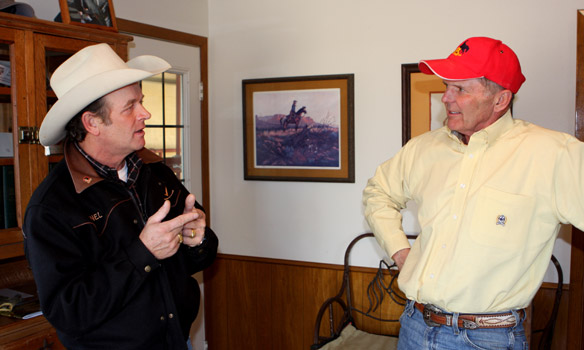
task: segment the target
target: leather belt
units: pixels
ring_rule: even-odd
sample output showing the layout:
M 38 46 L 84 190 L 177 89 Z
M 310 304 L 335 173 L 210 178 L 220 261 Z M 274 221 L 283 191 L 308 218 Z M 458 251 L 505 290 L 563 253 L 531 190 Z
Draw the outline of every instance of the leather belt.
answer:
M 487 328 L 504 328 L 516 326 L 517 322 L 515 316 L 510 312 L 506 313 L 496 314 L 459 314 L 458 319 L 458 328 L 470 329 Z M 440 325 L 452 326 L 453 315 L 449 313 L 445 313 L 438 308 L 430 304 L 426 305 L 415 302 L 415 308 L 419 310 L 422 313 L 424 320 L 428 326 L 433 327 L 442 326 Z M 524 310 L 519 310 L 518 313 L 521 319 L 524 315 Z

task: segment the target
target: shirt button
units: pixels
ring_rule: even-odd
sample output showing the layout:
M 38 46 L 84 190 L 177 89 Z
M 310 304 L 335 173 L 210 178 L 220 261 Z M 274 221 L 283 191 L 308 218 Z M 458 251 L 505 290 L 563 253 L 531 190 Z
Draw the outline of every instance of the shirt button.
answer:
M 456 220 L 457 219 L 457 215 L 453 215 L 453 219 Z
M 152 266 L 148 265 L 147 266 L 146 265 L 144 269 L 145 271 L 146 272 L 150 272 L 151 271 L 151 267 Z
M 174 316 L 171 312 L 168 316 L 169 319 L 172 319 Z
M 138 222 L 137 218 L 136 220 L 135 218 L 133 221 L 134 224 L 137 224 Z
M 435 276 L 432 272 L 432 275 L 431 273 L 429 277 L 431 278 L 429 279 L 434 279 L 434 275 Z
M 473 159 L 472 158 L 475 156 L 473 154 L 469 154 L 469 158 Z
M 162 315 L 160 318 L 161 321 L 164 321 L 165 319 L 164 315 L 163 317 Z
M 460 184 L 460 188 L 464 189 L 466 186 L 465 184 Z
M 445 249 L 446 248 L 446 244 L 442 244 L 442 249 Z

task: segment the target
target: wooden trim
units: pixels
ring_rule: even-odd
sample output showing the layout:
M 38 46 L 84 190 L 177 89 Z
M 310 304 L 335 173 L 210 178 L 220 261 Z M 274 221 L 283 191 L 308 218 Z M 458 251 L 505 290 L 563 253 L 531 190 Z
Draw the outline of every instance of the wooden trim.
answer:
M 570 276 L 570 293 L 567 331 L 569 348 L 567 349 L 584 349 L 584 334 L 582 331 L 583 327 L 584 305 L 584 234 L 575 228 L 573 228 L 572 233 L 571 261 Z M 580 85 L 582 82 L 578 82 Z
M 229 260 L 233 261 L 246 262 L 250 262 L 270 264 L 277 265 L 284 265 L 315 268 L 334 269 L 343 270 L 343 265 L 320 263 L 309 262 L 268 258 L 250 256 L 236 255 L 218 253 L 217 255 L 217 259 Z
M 540 289 L 551 289 L 555 290 L 556 289 L 558 285 L 557 283 L 545 282 L 540 286 Z M 563 284 L 562 287 L 562 291 L 568 291 L 570 290 L 570 286 L 566 284 Z
M 198 47 L 200 51 L 200 75 L 204 90 L 203 99 L 201 103 L 201 176 L 203 196 L 202 204 L 206 211 L 207 222 L 211 223 L 210 196 L 209 167 L 209 138 L 208 79 L 208 57 L 207 38 L 200 36 L 137 22 L 120 18 L 116 18 L 118 30 L 125 33 L 138 36 Z
M 207 38 L 205 37 L 178 31 L 173 30 L 166 28 L 151 25 L 120 18 L 117 18 L 117 22 L 120 32 L 124 32 L 131 35 L 138 35 L 138 36 L 154 38 L 165 41 L 199 47 L 206 46 L 207 44 Z
M 584 31 L 584 10 L 578 10 L 577 17 L 577 54 L 576 85 L 575 128 L 575 135 L 579 140 L 584 140 Z
M 343 265 L 324 263 L 309 262 L 292 260 L 288 260 L 269 258 L 238 255 L 225 254 L 219 253 L 217 255 L 217 259 L 230 260 L 232 261 L 261 263 L 275 265 L 282 265 L 302 267 L 322 269 L 333 270 L 342 270 L 344 269 Z M 351 266 L 350 271 L 365 273 L 376 273 L 378 268 L 356 266 Z
M 13 139 L 14 158 L 15 191 L 17 208 L 17 217 L 18 227 L 22 227 L 25 209 L 31 194 L 35 187 L 35 185 L 31 178 L 30 160 L 35 158 L 36 153 L 34 148 L 19 144 Z M 27 69 L 25 73 L 17 69 L 18 65 L 11 65 L 13 85 L 11 87 L 11 96 L 13 103 L 13 111 L 12 122 L 13 128 L 16 126 L 25 126 L 36 125 L 33 121 L 35 116 L 30 114 L 34 112 L 33 105 L 30 101 L 29 96 L 34 96 L 34 89 L 31 89 L 30 81 L 35 77 Z M 11 62 L 22 62 L 31 59 L 30 52 L 32 49 L 29 39 L 32 37 L 30 32 L 17 31 L 11 49 Z M 24 64 L 28 67 L 29 61 Z M 18 241 L 23 241 L 21 236 Z
M 22 230 L 18 228 L 12 228 L 8 229 L 4 229 L 0 230 L 0 246 L 2 245 L 18 243 L 22 243 L 23 237 Z
M 308 349 L 312 343 L 314 327 L 318 312 L 325 300 L 338 294 L 343 278 L 343 265 L 224 254 L 218 254 L 216 261 L 205 273 L 205 294 L 213 296 L 205 299 L 205 328 L 209 349 L 222 350 L 241 348 L 241 344 L 250 349 L 274 349 L 285 350 Z M 557 283 L 544 283 L 534 299 L 530 324 L 533 330 L 542 330 L 547 324 L 554 300 Z M 373 267 L 351 267 L 352 302 L 354 307 L 366 310 L 369 303 L 366 291 L 369 283 L 378 270 Z M 566 348 L 567 305 L 569 298 L 569 291 L 562 296 L 562 305 L 558 314 L 553 345 L 550 350 Z M 396 334 L 400 324 L 392 323 L 382 324 L 355 314 L 355 322 L 362 330 L 386 334 Z M 386 304 L 378 310 L 378 317 L 397 319 L 401 310 Z M 542 333 L 533 333 L 534 346 L 539 343 Z M 328 322 L 323 322 L 320 327 L 326 327 Z
M 217 259 L 218 259 L 242 262 L 265 263 L 264 264 L 293 266 L 301 267 L 325 269 L 332 270 L 342 270 L 344 269 L 343 265 L 326 263 L 321 263 L 301 261 L 270 258 L 249 256 L 217 253 Z M 349 270 L 364 273 L 376 273 L 378 269 L 377 267 L 371 267 L 351 266 Z M 539 289 L 556 289 L 558 285 L 557 283 L 549 282 L 543 282 Z M 562 287 L 562 291 L 569 291 L 571 287 L 565 283 Z
M 575 228 L 572 231 L 570 281 L 570 291 L 568 321 L 568 343 L 569 349 L 584 349 L 584 332 L 582 332 L 584 321 L 584 245 L 584 234 Z M 575 123 L 575 136 L 580 140 L 584 141 L 584 10 L 578 10 L 577 15 L 577 47 L 576 88 Z

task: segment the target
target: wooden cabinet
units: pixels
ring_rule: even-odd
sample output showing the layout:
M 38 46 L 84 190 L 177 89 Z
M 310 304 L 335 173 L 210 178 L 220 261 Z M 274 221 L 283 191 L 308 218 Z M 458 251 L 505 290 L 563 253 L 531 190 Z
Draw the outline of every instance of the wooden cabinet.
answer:
M 0 339 L 0 349 L 5 350 L 21 350 L 25 349 L 38 350 L 60 350 L 65 348 L 60 342 L 55 331 L 45 319 L 41 317 L 25 320 L 16 323 L 12 323 L 2 327 Z
M 44 147 L 38 144 L 38 130 L 48 109 L 56 99 L 49 85 L 50 76 L 56 67 L 72 54 L 83 47 L 102 42 L 109 43 L 122 58 L 127 59 L 127 44 L 133 38 L 122 34 L 19 16 L 0 12 L 0 237 L 0 288 L 19 288 L 33 284 L 32 275 L 24 258 L 22 224 L 26 206 L 33 192 L 48 173 L 51 164 L 60 160 L 60 155 L 46 156 Z M 26 320 L 10 319 L 0 315 L 0 349 L 62 349 L 53 329 L 43 317 Z

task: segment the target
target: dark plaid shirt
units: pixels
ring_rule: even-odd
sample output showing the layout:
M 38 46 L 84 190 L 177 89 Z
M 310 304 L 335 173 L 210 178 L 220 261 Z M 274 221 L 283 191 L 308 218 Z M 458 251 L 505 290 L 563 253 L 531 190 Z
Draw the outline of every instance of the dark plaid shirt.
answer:
M 81 148 L 77 142 L 73 142 L 75 146 L 79 151 L 92 165 L 98 174 L 104 178 L 113 181 L 120 181 L 117 170 L 102 164 L 97 161 L 90 156 Z M 125 159 L 128 170 L 127 177 L 126 186 L 131 187 L 135 182 L 138 177 L 139 172 L 143 163 L 135 151 L 130 154 Z

